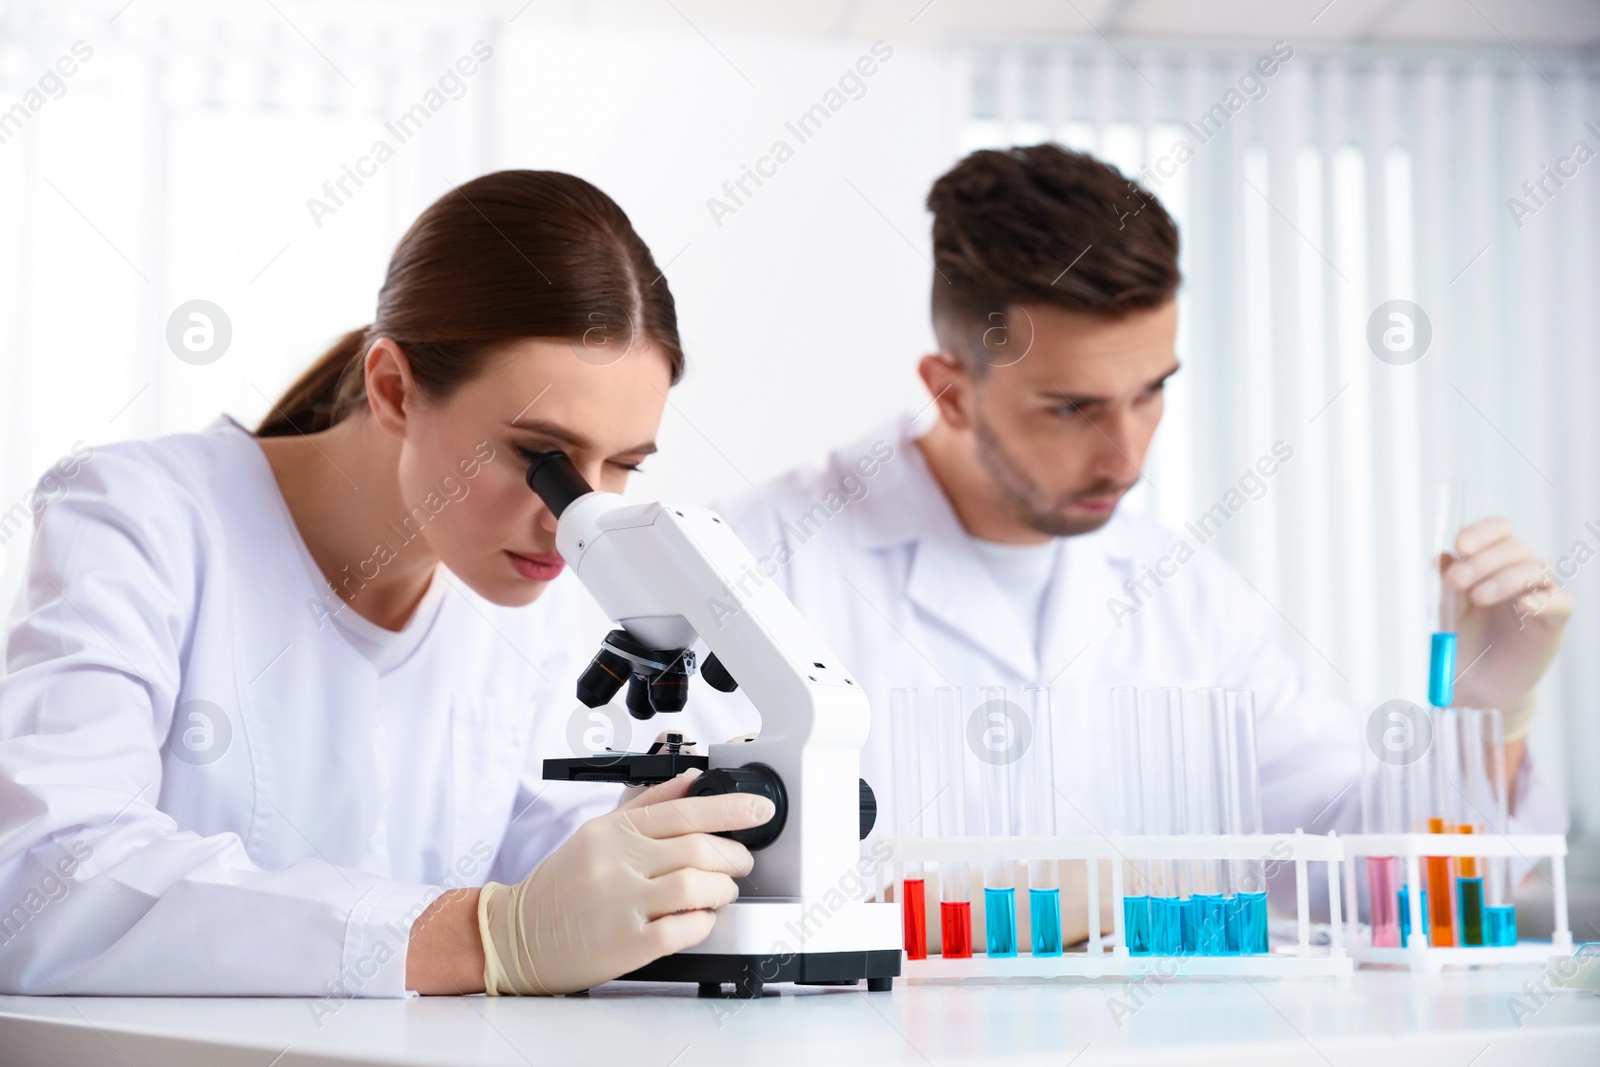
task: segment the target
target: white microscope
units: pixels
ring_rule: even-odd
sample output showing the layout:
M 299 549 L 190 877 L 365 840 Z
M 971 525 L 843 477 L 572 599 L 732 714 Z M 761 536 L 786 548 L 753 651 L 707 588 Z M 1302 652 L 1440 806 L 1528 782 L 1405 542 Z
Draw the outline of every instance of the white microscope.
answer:
M 722 520 L 710 510 L 628 503 L 619 495 L 593 491 L 562 452 L 546 452 L 532 460 L 526 480 L 558 519 L 557 549 L 606 614 L 618 623 L 577 683 L 577 696 L 589 708 L 604 705 L 627 683 L 627 706 L 636 719 L 683 709 L 696 660 L 692 645 L 703 639 L 710 652 L 700 670 L 709 684 L 726 693 L 741 685 L 761 716 L 760 734 L 751 741 L 710 745 L 706 756 L 683 753 L 680 741 L 657 742 L 648 753 L 606 753 L 592 757 L 545 760 L 544 778 L 641 784 L 667 780 L 692 765 L 705 768 L 690 795 L 743 792 L 768 796 L 777 807 L 773 819 L 759 827 L 725 834 L 752 849 L 755 867 L 739 881 L 740 899 L 719 909 L 713 930 L 705 942 L 621 976 L 622 980 L 698 982 L 701 996 L 720 996 L 725 982 L 741 997 L 760 996 L 765 982 L 853 986 L 865 977 L 869 991 L 888 991 L 900 970 L 902 935 L 898 904 L 859 900 L 863 876 L 858 843 L 870 830 L 877 811 L 870 788 L 859 776 L 860 752 L 868 733 L 870 709 L 863 690 Z

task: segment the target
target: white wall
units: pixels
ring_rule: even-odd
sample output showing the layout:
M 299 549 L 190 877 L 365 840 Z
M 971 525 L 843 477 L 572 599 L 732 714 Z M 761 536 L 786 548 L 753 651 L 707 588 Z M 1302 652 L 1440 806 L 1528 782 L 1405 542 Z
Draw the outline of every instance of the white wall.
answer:
M 664 454 L 640 488 L 698 499 L 759 483 L 916 401 L 915 358 L 933 343 L 927 319 L 927 186 L 955 157 L 956 147 L 942 52 L 885 42 L 893 54 L 821 130 L 802 143 L 784 126 L 814 104 L 871 48 L 872 41 L 718 39 L 718 45 L 757 86 L 753 88 L 699 36 L 687 32 L 619 43 L 608 33 L 538 31 L 511 33 L 505 50 L 517 58 L 502 69 L 497 165 L 570 170 L 597 182 L 625 207 L 667 271 L 678 305 L 690 372 L 673 397 L 662 435 Z M 732 214 L 714 218 L 708 199 L 732 204 L 722 187 L 769 153 L 779 139 L 795 153 Z

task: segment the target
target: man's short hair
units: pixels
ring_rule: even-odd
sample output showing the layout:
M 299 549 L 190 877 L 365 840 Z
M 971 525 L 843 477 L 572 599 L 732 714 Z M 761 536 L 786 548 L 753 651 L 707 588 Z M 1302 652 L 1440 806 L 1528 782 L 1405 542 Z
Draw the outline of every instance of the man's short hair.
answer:
M 1017 304 L 1045 305 L 1114 318 L 1133 310 L 1157 307 L 1173 297 L 1180 282 L 1178 229 L 1156 197 L 1107 162 L 1052 144 L 973 152 L 935 182 L 926 201 L 933 218 L 934 276 L 932 286 L 932 320 L 942 350 L 962 360 L 974 372 L 1013 361 L 1017 348 L 1008 314 Z

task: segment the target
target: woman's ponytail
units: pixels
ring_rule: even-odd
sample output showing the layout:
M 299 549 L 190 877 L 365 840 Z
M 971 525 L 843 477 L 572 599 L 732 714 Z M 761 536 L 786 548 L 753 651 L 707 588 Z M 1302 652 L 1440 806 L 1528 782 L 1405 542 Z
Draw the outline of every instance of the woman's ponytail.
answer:
M 347 332 L 296 380 L 277 401 L 255 431 L 257 437 L 270 437 L 321 432 L 340 422 L 363 396 L 363 365 L 369 328 L 364 327 Z

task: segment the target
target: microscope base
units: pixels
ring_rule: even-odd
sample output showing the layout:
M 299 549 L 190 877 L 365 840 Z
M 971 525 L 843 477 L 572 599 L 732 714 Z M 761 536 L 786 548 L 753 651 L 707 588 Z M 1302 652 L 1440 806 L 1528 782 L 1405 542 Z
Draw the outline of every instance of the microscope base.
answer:
M 865 977 L 869 991 L 887 991 L 901 971 L 903 932 L 898 904 L 882 902 L 834 901 L 824 898 L 743 898 L 717 909 L 717 921 L 707 939 L 690 949 L 658 960 L 621 977 L 625 980 L 698 983 L 702 996 L 721 996 L 721 983 L 733 983 L 736 997 L 759 997 L 765 983 L 854 985 Z
M 901 970 L 901 951 L 897 949 L 756 955 L 698 953 L 680 953 L 665 957 L 620 977 L 622 981 L 696 982 L 702 997 L 722 996 L 722 984 L 733 983 L 735 998 L 760 997 L 766 982 L 793 982 L 797 984 L 854 986 L 861 978 L 867 979 L 869 991 L 888 991 Z

